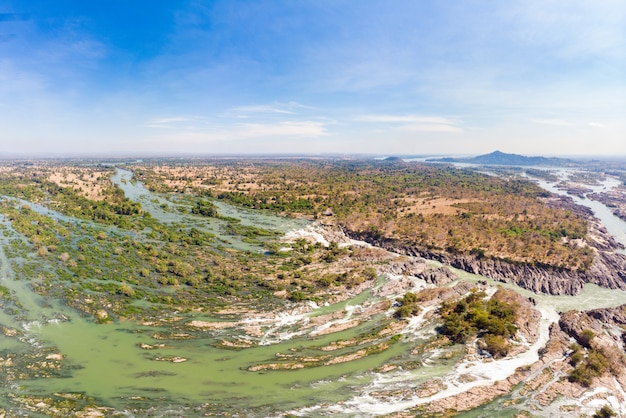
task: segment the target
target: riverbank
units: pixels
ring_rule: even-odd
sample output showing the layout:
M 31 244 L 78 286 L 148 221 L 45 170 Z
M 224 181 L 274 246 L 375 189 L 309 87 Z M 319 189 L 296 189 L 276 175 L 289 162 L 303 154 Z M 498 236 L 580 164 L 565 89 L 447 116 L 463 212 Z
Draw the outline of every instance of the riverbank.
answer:
M 558 278 L 555 272 L 514 270 L 487 257 L 455 259 L 413 249 L 379 239 L 382 230 L 370 229 L 369 244 L 338 226 L 336 212 L 376 204 L 384 211 L 372 221 L 418 217 L 417 209 L 462 221 L 477 214 L 476 203 L 450 195 L 436 197 L 425 190 L 406 189 L 407 195 L 379 202 L 374 194 L 362 202 L 353 200 L 365 195 L 352 189 L 342 191 L 346 206 L 322 210 L 317 224 L 229 204 L 229 196 L 247 206 L 249 196 L 233 183 L 221 200 L 204 190 L 186 189 L 170 194 L 157 194 L 145 189 L 129 170 L 117 170 L 106 193 L 116 197 L 115 205 L 88 199 L 67 184 L 49 184 L 20 172 L 4 181 L 4 191 L 13 197 L 2 200 L 2 250 L 0 257 L 3 337 L 0 370 L 5 379 L 1 401 L 7 415 L 43 415 L 120 414 L 235 415 L 268 416 L 325 414 L 371 416 L 388 414 L 455 413 L 462 409 L 486 408 L 489 403 L 512 409 L 532 407 L 538 416 L 573 410 L 588 414 L 601 405 L 621 406 L 621 377 L 609 369 L 590 377 L 593 390 L 570 378 L 570 374 L 584 378 L 593 364 L 579 359 L 606 357 L 621 365 L 613 349 L 620 348 L 622 321 L 619 313 L 569 313 L 565 311 L 614 307 L 626 300 L 624 291 L 603 289 L 582 278 L 566 287 L 567 276 Z M 440 331 L 444 321 L 441 305 L 457 303 L 472 294 L 489 302 L 502 288 L 508 289 L 502 306 L 520 312 L 514 324 L 507 324 L 506 354 L 490 354 L 483 327 L 475 327 L 469 340 L 455 344 Z M 535 188 L 448 170 L 427 170 L 367 164 L 358 169 L 373 170 L 389 194 L 395 186 L 392 180 L 425 174 L 435 176 L 426 182 L 450 178 L 473 182 L 472 188 L 495 187 L 511 199 L 516 192 L 541 195 Z M 600 223 L 589 224 L 593 239 L 579 241 L 577 229 L 569 232 L 553 248 L 582 250 L 585 245 L 603 255 L 596 274 L 611 278 L 619 290 L 619 257 L 611 258 L 616 245 Z M 315 196 L 288 195 L 294 200 L 260 202 L 275 208 L 314 209 Z M 529 225 L 534 218 L 567 220 L 567 211 L 542 210 L 541 201 L 529 200 L 534 210 L 520 225 Z M 356 184 L 371 179 L 342 169 Z M 545 292 L 534 294 L 518 285 L 517 277 L 526 274 L 526 288 Z M 523 243 L 522 238 L 507 234 L 501 244 Z M 559 231 L 544 223 L 544 233 L 560 236 Z M 555 198 L 553 205 L 556 210 L 568 203 Z M 467 272 L 493 272 L 493 279 Z M 262 187 L 284 184 L 279 179 Z M 590 214 L 579 208 L 576 217 Z M 507 228 L 512 235 L 524 231 Z M 583 348 L 571 349 L 576 341 Z

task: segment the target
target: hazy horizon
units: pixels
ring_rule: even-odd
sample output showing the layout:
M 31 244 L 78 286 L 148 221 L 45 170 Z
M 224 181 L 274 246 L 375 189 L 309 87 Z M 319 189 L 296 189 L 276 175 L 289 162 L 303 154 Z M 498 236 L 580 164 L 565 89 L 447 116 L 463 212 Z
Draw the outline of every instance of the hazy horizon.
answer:
M 512 154 L 554 156 L 626 155 L 626 3 L 620 0 L 604 0 L 592 3 L 584 0 L 451 2 L 402 0 L 397 2 L 269 1 L 92 2 L 61 0 L 55 2 L 7 0 L 0 2 L 0 155 L 159 155 L 328 154 L 419 155 L 485 154 L 499 149 Z
M 10 161 L 15 160 L 21 161 L 48 160 L 93 160 L 100 161 L 108 159 L 119 160 L 164 159 L 290 159 L 300 158 L 305 159 L 332 159 L 343 158 L 366 159 L 381 159 L 393 157 L 408 159 L 451 157 L 456 158 L 468 158 L 485 155 L 473 153 L 437 153 L 427 154 L 409 153 L 405 154 L 399 153 L 384 154 L 380 153 L 251 153 L 170 153 L 108 152 L 74 153 L 6 153 L 0 152 L 0 160 Z M 569 159 L 576 161 L 605 160 L 626 161 L 626 155 L 603 155 L 599 154 L 579 155 L 559 155 L 521 154 L 504 152 L 505 154 L 520 155 L 527 157 L 539 157 Z

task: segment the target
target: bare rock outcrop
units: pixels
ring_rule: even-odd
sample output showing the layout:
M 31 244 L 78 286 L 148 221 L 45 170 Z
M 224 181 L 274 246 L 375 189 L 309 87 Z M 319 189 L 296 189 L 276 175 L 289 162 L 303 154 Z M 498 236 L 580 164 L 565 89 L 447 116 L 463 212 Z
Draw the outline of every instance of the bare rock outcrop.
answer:
M 394 239 L 382 237 L 378 234 L 373 235 L 367 231 L 344 231 L 350 236 L 391 251 L 413 257 L 431 259 L 471 273 L 478 274 L 504 282 L 512 282 L 537 293 L 577 295 L 586 283 L 592 283 L 609 288 L 626 290 L 626 255 L 614 251 L 623 247 L 604 227 L 589 208 L 575 204 L 570 197 L 553 195 L 543 200 L 550 207 L 565 209 L 588 219 L 588 234 L 585 240 L 571 240 L 568 245 L 577 246 L 589 246 L 594 253 L 594 258 L 590 266 L 585 270 L 574 270 L 539 264 L 519 263 L 471 254 L 463 254 L 432 250 L 415 246 L 411 246 Z M 413 269 L 417 276 L 435 284 L 443 284 L 447 282 L 447 273 L 441 271 L 425 273 L 427 266 L 420 264 L 419 268 L 424 270 L 416 272 L 417 266 Z
M 520 388 L 519 393 L 523 399 L 524 407 L 538 411 L 554 411 L 556 406 L 563 416 L 591 416 L 598 408 L 598 404 L 612 405 L 616 401 L 623 405 L 626 401 L 626 359 L 623 347 L 623 342 L 614 331 L 621 330 L 626 323 L 626 305 L 616 308 L 591 310 L 586 312 L 570 311 L 563 313 L 558 323 L 551 324 L 549 339 L 544 347 L 539 350 L 539 360 L 531 365 L 517 369 L 514 374 L 491 385 L 481 385 L 459 394 L 434 401 L 419 409 L 420 412 L 443 413 L 453 410 L 459 411 L 472 409 L 503 394 L 510 393 L 517 384 Z M 589 385 L 583 384 L 570 377 L 574 369 L 572 358 L 572 340 L 584 342 L 590 352 L 595 351 L 606 359 L 606 365 L 600 374 L 594 375 Z M 593 404 L 588 402 L 595 400 Z
M 442 286 L 456 279 L 456 274 L 446 266 L 437 266 L 429 265 L 422 257 L 405 256 L 397 259 L 379 268 L 379 272 L 384 273 L 388 273 L 396 275 L 413 276 L 424 280 L 428 283 Z
M 430 267 L 421 273 L 416 276 L 422 279 L 429 283 L 441 286 L 453 281 L 457 278 L 456 274 L 449 269 L 448 267 L 444 266 L 438 267 Z
M 423 273 L 427 268 L 426 260 L 420 257 L 406 256 L 399 258 L 379 267 L 379 271 L 382 273 L 387 273 L 396 275 L 413 276 L 417 276 Z
M 615 396 L 619 397 L 621 402 L 626 402 L 626 397 L 622 388 L 626 386 L 626 355 L 624 351 L 624 336 L 623 327 L 626 322 L 626 304 L 616 308 L 596 309 L 584 312 L 574 311 L 564 312 L 559 321 L 559 326 L 567 335 L 574 338 L 580 345 L 585 346 L 598 353 L 605 359 L 606 369 L 602 370 L 602 374 L 594 378 L 594 381 L 602 381 L 604 386 L 609 386 L 608 390 L 617 392 Z M 620 388 L 614 387 L 618 381 Z
M 586 196 L 589 198 L 598 201 L 602 203 L 613 210 L 614 215 L 621 219 L 626 221 L 626 187 L 623 185 L 612 190 L 596 193 L 591 193 Z

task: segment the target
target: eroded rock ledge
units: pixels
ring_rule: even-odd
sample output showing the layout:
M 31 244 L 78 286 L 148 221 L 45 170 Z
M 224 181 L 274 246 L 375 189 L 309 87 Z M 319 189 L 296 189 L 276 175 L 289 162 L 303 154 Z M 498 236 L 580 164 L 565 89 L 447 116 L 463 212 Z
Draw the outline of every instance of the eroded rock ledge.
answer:
M 585 283 L 593 283 L 603 287 L 626 290 L 626 255 L 614 251 L 625 247 L 615 240 L 588 208 L 577 205 L 565 196 L 547 198 L 546 203 L 551 206 L 563 208 L 584 216 L 588 219 L 589 230 L 587 239 L 577 244 L 592 247 L 595 254 L 593 262 L 585 272 L 547 266 L 511 262 L 468 254 L 455 254 L 407 245 L 393 239 L 379 237 L 367 231 L 354 231 L 344 228 L 345 233 L 351 238 L 361 240 L 382 248 L 401 254 L 435 260 L 474 274 L 479 274 L 503 282 L 509 281 L 534 292 L 556 295 L 576 295 L 581 291 Z

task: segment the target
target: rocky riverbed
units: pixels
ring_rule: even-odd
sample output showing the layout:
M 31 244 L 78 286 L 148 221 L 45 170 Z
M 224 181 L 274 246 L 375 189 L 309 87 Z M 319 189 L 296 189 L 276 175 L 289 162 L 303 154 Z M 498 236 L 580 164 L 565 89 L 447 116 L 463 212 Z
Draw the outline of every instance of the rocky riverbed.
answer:
M 422 413 L 445 414 L 473 409 L 499 399 L 510 399 L 504 403 L 513 408 L 528 409 L 533 414 L 550 416 L 592 414 L 601 407 L 608 407 L 620 415 L 626 412 L 625 347 L 626 306 L 586 311 L 569 311 L 560 313 L 548 307 L 538 308 L 533 297 L 524 298 L 518 295 L 517 303 L 524 307 L 524 322 L 518 325 L 521 344 L 505 359 L 496 360 L 480 355 L 480 344 L 475 340 L 466 346 L 464 355 L 451 374 L 425 381 L 413 387 L 382 389 L 377 383 L 359 399 L 360 406 L 350 402 L 329 408 L 334 411 L 369 414 L 375 411 L 384 411 L 395 416 L 411 416 Z M 540 269 L 525 270 L 509 266 L 507 271 L 501 265 L 476 261 L 472 265 L 438 258 L 466 271 L 484 273 L 508 271 L 515 278 L 522 273 L 533 273 L 513 282 L 531 290 L 552 294 L 578 294 L 585 284 L 584 275 L 572 285 L 568 276 L 554 276 Z M 624 289 L 622 277 L 624 257 L 610 251 L 621 246 L 606 231 L 597 220 L 592 219 L 591 236 L 597 256 L 592 277 L 605 277 L 598 285 Z M 441 286 L 456 278 L 451 269 L 431 265 L 417 255 L 401 258 L 387 264 L 383 270 L 399 277 L 417 276 Z M 582 347 L 584 360 L 594 356 L 597 350 L 608 365 L 592 373 L 589 381 L 576 380 L 578 355 L 575 347 Z M 440 287 L 430 289 L 430 301 L 422 300 L 423 306 L 457 297 L 472 288 L 472 284 L 461 282 L 452 288 Z M 389 243 L 374 243 L 409 254 L 406 248 L 396 249 Z M 434 312 L 429 310 L 421 320 L 431 316 Z M 390 406 L 391 399 L 400 407 Z M 528 285 L 534 281 L 544 285 Z M 496 279 L 503 280 L 499 274 Z
M 621 186 L 611 190 L 591 193 L 585 195 L 590 199 L 592 199 L 602 203 L 613 210 L 614 215 L 625 221 L 626 221 L 626 186 Z

